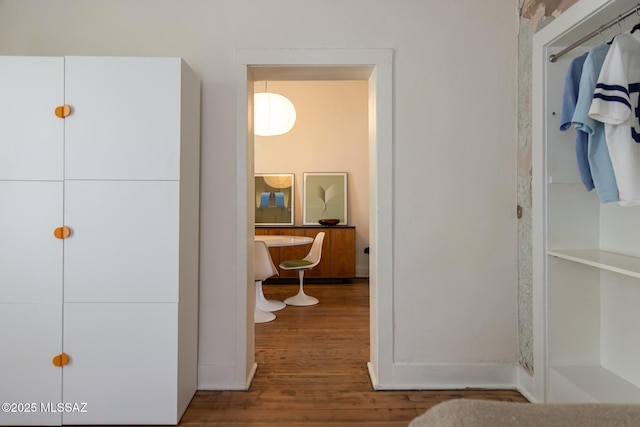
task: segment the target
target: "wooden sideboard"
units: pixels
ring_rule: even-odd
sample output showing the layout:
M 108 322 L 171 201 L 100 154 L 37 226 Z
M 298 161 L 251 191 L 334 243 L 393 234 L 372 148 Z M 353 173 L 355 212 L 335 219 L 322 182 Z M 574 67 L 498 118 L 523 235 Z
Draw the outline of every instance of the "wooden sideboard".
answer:
M 355 226 L 334 226 L 330 227 L 318 226 L 300 226 L 288 227 L 284 226 L 270 227 L 255 226 L 255 235 L 293 235 L 306 236 L 314 238 L 318 232 L 322 231 L 326 233 L 323 245 L 321 261 L 319 265 L 305 273 L 305 278 L 355 278 Z M 305 257 L 311 246 L 305 244 L 304 246 L 276 247 L 269 249 L 274 263 L 279 271 L 279 278 L 298 278 L 298 271 L 286 271 L 279 268 L 280 261 L 291 259 L 300 259 Z

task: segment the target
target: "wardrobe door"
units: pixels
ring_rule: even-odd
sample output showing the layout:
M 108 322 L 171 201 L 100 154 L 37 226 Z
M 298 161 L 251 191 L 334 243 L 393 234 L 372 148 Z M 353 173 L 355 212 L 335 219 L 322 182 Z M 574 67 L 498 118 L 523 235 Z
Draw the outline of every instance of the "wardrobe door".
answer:
M 62 302 L 62 259 L 63 241 L 54 237 L 54 230 L 63 225 L 62 209 L 63 205 L 63 184 L 59 182 L 21 181 L 0 181 L 0 247 L 0 303 L 27 303 Z
M 65 178 L 70 179 L 174 180 L 179 179 L 180 146 L 181 78 L 181 59 L 175 58 L 65 57 L 65 96 L 73 111 L 67 120 L 65 135 Z
M 0 354 L 0 401 L 5 405 L 0 413 L 0 425 L 61 425 L 61 414 L 46 410 L 42 405 L 51 402 L 61 402 L 62 368 L 54 366 L 51 360 L 62 351 L 62 305 L 58 303 L 18 303 L 12 304 L 0 303 L 0 332 L 2 347 Z
M 45 411 L 40 404 L 61 401 L 62 370 L 52 364 L 52 359 L 62 351 L 62 241 L 54 237 L 54 228 L 62 226 L 62 196 L 63 140 L 64 120 L 55 116 L 56 107 L 63 104 L 63 58 L 20 57 L 0 56 L 0 92 L 2 100 L 0 104 L 0 338 L 0 402 L 4 402 L 0 417 L 1 425 L 54 425 L 62 423 L 60 414 Z
M 0 181 L 0 348 L 0 402 L 9 404 L 9 412 L 0 411 L 0 425 L 40 425 L 61 423 L 59 415 L 44 412 L 39 405 L 44 402 L 58 402 L 61 397 L 61 369 L 53 366 L 52 359 L 62 351 L 62 241 L 54 237 L 54 228 L 62 224 L 62 182 L 22 181 Z
M 70 364 L 66 366 L 63 387 L 63 398 L 64 402 L 86 403 L 86 412 L 64 413 L 63 424 L 119 424 L 136 425 L 177 424 L 177 329 L 177 304 L 101 303 L 65 303 L 64 342 L 65 352 L 70 356 Z
M 65 221 L 71 230 L 71 236 L 65 240 L 64 276 L 65 286 L 64 302 L 178 302 L 179 225 L 179 182 L 173 181 L 65 181 Z
M 64 103 L 63 58 L 47 57 L 32 57 L 0 56 L 0 92 L 2 99 L 0 103 L 0 180 L 61 180 L 63 173 L 63 136 L 64 120 L 55 116 L 55 109 Z

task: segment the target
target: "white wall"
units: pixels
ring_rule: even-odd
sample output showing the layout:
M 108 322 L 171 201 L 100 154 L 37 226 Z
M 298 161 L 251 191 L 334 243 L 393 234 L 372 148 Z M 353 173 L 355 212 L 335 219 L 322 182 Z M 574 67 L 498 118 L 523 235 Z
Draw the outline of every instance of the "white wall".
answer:
M 516 353 L 515 110 L 518 1 L 426 0 L 354 0 L 347 2 L 276 0 L 118 0 L 102 1 L 70 0 L 4 0 L 0 2 L 0 54 L 33 55 L 126 55 L 183 57 L 202 78 L 202 178 L 200 372 L 200 387 L 238 387 L 236 371 L 246 369 L 237 365 L 235 311 L 235 251 L 229 248 L 236 238 L 235 186 L 236 166 L 236 89 L 234 53 L 237 48 L 394 48 L 394 243 L 393 247 L 394 379 L 396 386 L 514 385 Z
M 303 225 L 303 172 L 348 172 L 348 225 L 356 226 L 356 272 L 359 277 L 369 277 L 368 255 L 364 253 L 364 248 L 369 246 L 369 193 L 368 148 L 368 81 L 269 81 L 268 90 L 290 98 L 296 109 L 297 119 L 293 129 L 284 135 L 264 137 L 256 136 L 254 145 L 255 173 L 295 173 L 295 211 L 294 225 Z M 255 82 L 255 92 L 264 92 L 264 82 Z

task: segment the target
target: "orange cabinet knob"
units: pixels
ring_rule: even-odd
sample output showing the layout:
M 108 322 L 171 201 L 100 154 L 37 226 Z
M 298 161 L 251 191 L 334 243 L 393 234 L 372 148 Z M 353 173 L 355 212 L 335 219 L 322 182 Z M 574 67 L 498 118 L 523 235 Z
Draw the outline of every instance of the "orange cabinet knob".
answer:
M 66 353 L 62 353 L 54 357 L 52 361 L 54 366 L 59 367 L 66 366 L 69 362 L 69 357 Z
M 66 105 L 59 106 L 55 108 L 55 115 L 60 118 L 64 118 L 71 114 L 71 108 L 70 106 L 65 104 Z
M 54 236 L 59 239 L 63 239 L 69 237 L 70 233 L 71 233 L 70 229 L 66 226 L 61 226 L 63 227 L 59 227 L 54 230 Z

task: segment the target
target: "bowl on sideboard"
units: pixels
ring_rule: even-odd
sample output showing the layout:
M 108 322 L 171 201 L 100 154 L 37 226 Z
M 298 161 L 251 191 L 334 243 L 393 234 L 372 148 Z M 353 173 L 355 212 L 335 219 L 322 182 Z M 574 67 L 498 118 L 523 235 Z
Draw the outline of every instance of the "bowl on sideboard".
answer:
M 340 219 L 322 219 L 318 220 L 319 224 L 326 226 L 333 226 L 337 225 L 340 221 Z

